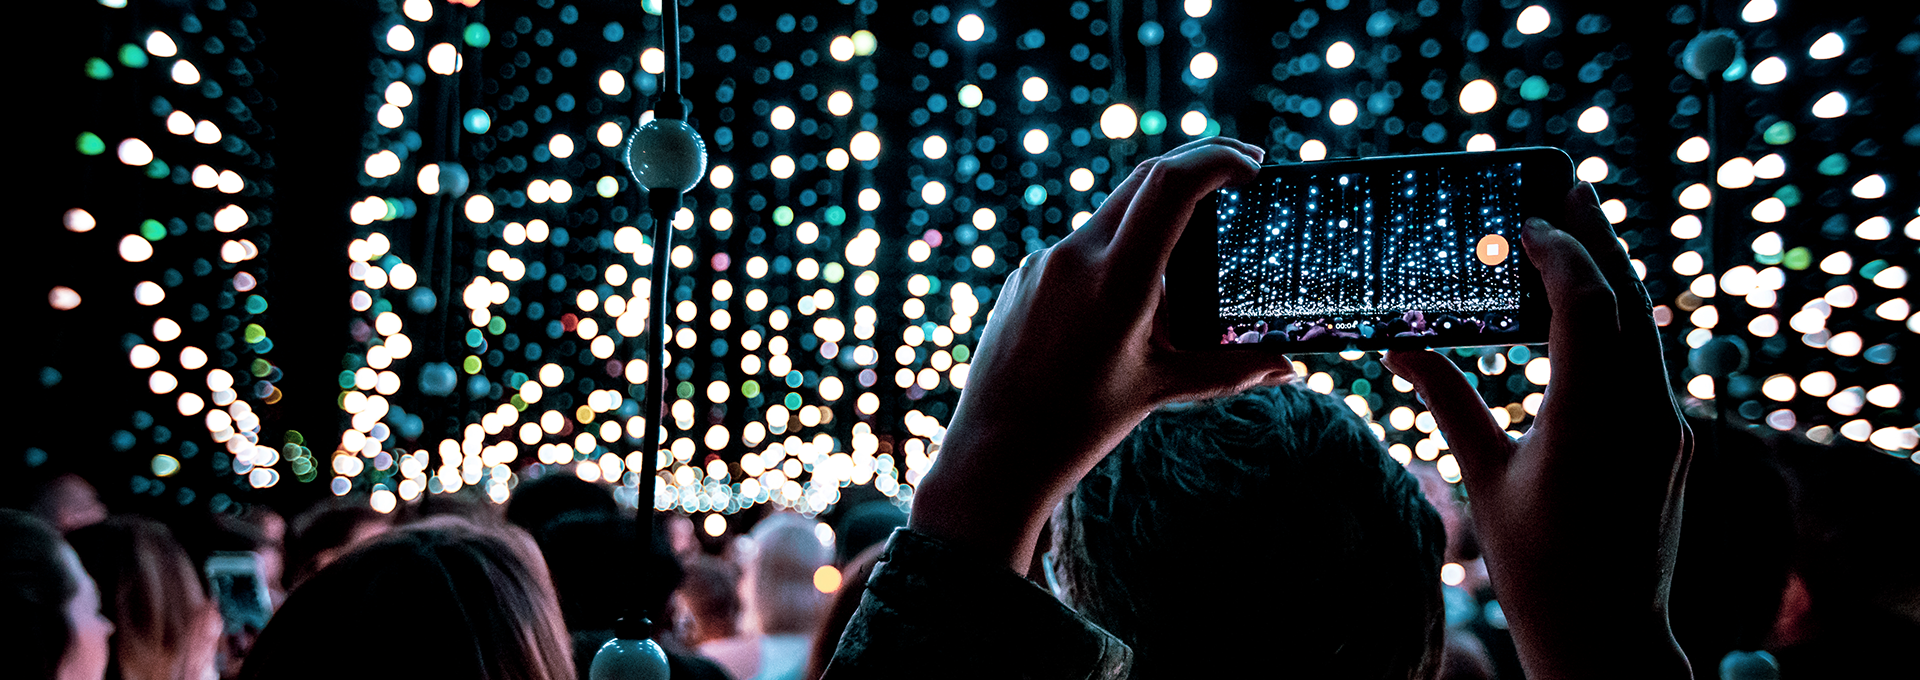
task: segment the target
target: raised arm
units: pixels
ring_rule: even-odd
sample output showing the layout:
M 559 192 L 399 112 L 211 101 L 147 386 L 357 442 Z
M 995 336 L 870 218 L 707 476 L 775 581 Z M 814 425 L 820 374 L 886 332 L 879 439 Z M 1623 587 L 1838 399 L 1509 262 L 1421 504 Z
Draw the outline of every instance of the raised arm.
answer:
M 1509 620 L 1522 663 L 1530 678 L 1689 678 L 1691 670 L 1667 623 L 1668 588 L 1678 546 L 1683 488 L 1692 449 L 1692 436 L 1674 403 L 1647 294 L 1587 183 L 1569 193 L 1564 230 L 1534 218 L 1527 223 L 1522 245 L 1541 271 L 1552 311 L 1549 356 L 1552 370 L 1541 411 L 1526 435 L 1513 440 L 1493 421 L 1483 401 L 1452 362 L 1433 352 L 1392 352 L 1386 359 L 1387 368 L 1416 385 L 1461 464 L 1475 523 L 1493 583 Z

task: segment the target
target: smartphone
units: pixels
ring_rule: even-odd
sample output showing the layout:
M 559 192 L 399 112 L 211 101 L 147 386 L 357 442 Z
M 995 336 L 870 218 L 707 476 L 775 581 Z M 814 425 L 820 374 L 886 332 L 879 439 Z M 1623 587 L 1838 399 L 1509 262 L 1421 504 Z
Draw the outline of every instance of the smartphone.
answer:
M 265 626 L 272 613 L 267 585 L 263 577 L 261 556 L 253 552 L 215 552 L 206 561 L 205 569 L 211 589 L 225 623 L 225 634 L 232 635 L 251 630 L 256 632 Z
M 1508 150 L 1332 160 L 1264 166 L 1254 182 L 1217 191 L 1202 200 L 1173 252 L 1166 277 L 1171 340 L 1178 349 L 1196 350 L 1254 344 L 1279 352 L 1298 353 L 1545 343 L 1550 314 L 1538 273 L 1520 246 L 1521 227 L 1529 216 L 1562 223 L 1565 197 L 1576 181 L 1570 157 L 1556 148 L 1521 148 Z

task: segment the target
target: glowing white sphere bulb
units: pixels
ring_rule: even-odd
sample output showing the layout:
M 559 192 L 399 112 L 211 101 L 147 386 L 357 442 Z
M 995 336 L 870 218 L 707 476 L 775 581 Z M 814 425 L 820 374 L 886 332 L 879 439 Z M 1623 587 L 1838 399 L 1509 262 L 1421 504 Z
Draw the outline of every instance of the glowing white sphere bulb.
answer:
M 627 140 L 626 159 L 628 168 L 640 186 L 648 190 L 665 189 L 683 193 L 695 186 L 706 173 L 707 155 L 704 142 L 699 133 L 683 120 L 657 118 L 634 129 Z

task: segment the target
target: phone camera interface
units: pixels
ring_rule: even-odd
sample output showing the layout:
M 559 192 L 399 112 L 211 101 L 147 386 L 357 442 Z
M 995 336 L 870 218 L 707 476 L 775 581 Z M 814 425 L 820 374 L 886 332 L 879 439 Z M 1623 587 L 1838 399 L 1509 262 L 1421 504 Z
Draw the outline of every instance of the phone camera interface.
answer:
M 1482 167 L 1405 170 L 1386 174 L 1308 172 L 1222 193 L 1218 202 L 1218 331 L 1221 344 L 1272 342 L 1337 342 L 1362 338 L 1421 337 L 1468 340 L 1485 336 L 1485 344 L 1497 344 L 1499 335 L 1519 331 L 1523 285 L 1515 247 L 1523 219 L 1521 195 L 1522 163 L 1505 163 Z

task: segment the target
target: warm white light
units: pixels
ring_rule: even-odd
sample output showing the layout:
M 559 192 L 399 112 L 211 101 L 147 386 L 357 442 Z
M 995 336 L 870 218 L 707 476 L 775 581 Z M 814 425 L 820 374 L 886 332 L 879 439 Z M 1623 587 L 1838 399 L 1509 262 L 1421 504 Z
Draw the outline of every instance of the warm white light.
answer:
M 922 188 L 921 195 L 923 200 L 930 205 L 939 205 L 945 201 L 947 194 L 947 188 L 942 182 L 936 181 L 928 181 Z
M 150 147 L 144 142 L 136 138 L 128 138 L 120 143 L 117 150 L 117 155 L 120 161 L 131 166 L 144 166 L 154 161 L 154 155 Z
M 1815 102 L 1812 108 L 1812 114 L 1819 118 L 1828 119 L 1835 118 L 1845 115 L 1849 109 L 1848 99 L 1841 93 L 1835 91 L 1827 94 Z
M 1602 157 L 1594 156 L 1584 160 L 1576 167 L 1576 176 L 1579 180 L 1595 183 L 1605 181 L 1611 172 L 1609 164 Z
M 879 137 L 871 131 L 861 131 L 854 135 L 849 146 L 849 150 L 854 158 L 863 162 L 875 160 L 881 151 L 881 143 Z
M 957 34 L 962 40 L 970 42 L 979 40 L 984 34 L 985 28 L 984 23 L 978 15 L 968 14 L 960 18 L 956 25 Z
M 490 198 L 483 194 L 474 194 L 464 203 L 464 214 L 471 221 L 475 223 L 484 223 L 490 221 L 494 216 L 495 208 Z
M 789 155 L 781 155 L 774 158 L 769 164 L 769 171 L 777 178 L 782 179 L 786 179 L 792 176 L 796 169 L 794 160 Z
M 183 59 L 174 63 L 170 71 L 170 77 L 177 83 L 183 85 L 194 85 L 200 82 L 201 76 L 197 68 L 187 60 Z
M 1702 137 L 1696 136 L 1687 140 L 1680 145 L 1676 152 L 1676 157 L 1683 162 L 1690 163 L 1696 163 L 1706 160 L 1710 155 L 1712 146 Z
M 149 34 L 145 43 L 146 50 L 154 56 L 165 58 L 176 56 L 178 52 L 176 44 L 169 35 L 161 31 L 155 30 Z
M 166 126 L 168 131 L 173 134 L 183 136 L 192 134 L 195 127 L 193 119 L 183 111 L 176 110 L 169 114 L 166 120 Z
M 1042 78 L 1036 76 L 1030 77 L 1023 82 L 1022 89 L 1023 96 L 1029 101 L 1037 102 L 1043 100 L 1047 95 L 1049 90 L 1047 82 Z
M 376 122 L 385 127 L 391 129 L 397 128 L 405 123 L 404 114 L 401 108 L 390 104 L 382 104 L 376 112 Z
M 1193 57 L 1190 62 L 1190 71 L 1195 78 L 1204 80 L 1212 77 L 1217 73 L 1219 64 L 1215 56 L 1207 52 L 1201 52 Z
M 1070 173 L 1069 178 L 1069 184 L 1074 190 L 1083 192 L 1091 189 L 1095 182 L 1095 176 L 1088 168 L 1077 168 Z
M 1892 230 L 1891 222 L 1882 216 L 1875 216 L 1861 222 L 1855 229 L 1856 236 L 1864 240 L 1873 241 L 1883 240 L 1891 236 Z M 1842 265 L 1841 271 L 1830 273 L 1845 274 L 1849 265 Z M 1829 258 L 1838 257 L 1845 257 L 1846 253 L 1840 252 Z
M 1038 129 L 1032 129 L 1023 135 L 1022 141 L 1023 147 L 1029 154 L 1037 154 L 1044 153 L 1047 149 L 1050 141 L 1045 131 Z
M 122 237 L 118 249 L 120 255 L 126 262 L 142 262 L 152 257 L 154 251 L 150 242 L 138 235 L 129 234 Z
M 1579 117 L 1577 121 L 1577 127 L 1583 132 L 1591 134 L 1600 132 L 1608 126 L 1610 118 L 1606 110 L 1598 106 L 1593 106 L 1585 110 Z
M 1323 160 L 1327 154 L 1327 149 L 1324 143 L 1316 139 L 1310 139 L 1303 143 L 1299 151 L 1300 157 L 1302 161 L 1316 161 Z
M 975 210 L 971 218 L 971 222 L 975 228 L 983 231 L 992 229 L 996 226 L 998 218 L 997 214 L 990 208 L 983 207 Z
M 432 5 L 430 0 L 406 0 L 403 5 L 403 13 L 410 19 L 417 22 L 426 22 L 432 18 Z
M 1182 132 L 1190 136 L 1197 136 L 1205 132 L 1208 126 L 1207 116 L 1199 111 L 1189 111 L 1180 118 L 1180 127 Z
M 1874 174 L 1861 179 L 1853 186 L 1851 191 L 1854 196 L 1864 199 L 1878 199 L 1886 196 L 1887 184 L 1882 175 Z
M 1783 157 L 1775 153 L 1763 157 L 1753 163 L 1753 173 L 1757 178 L 1766 179 L 1776 179 L 1783 176 L 1786 170 Z
M 602 92 L 610 96 L 617 96 L 624 92 L 626 85 L 626 77 L 617 70 L 606 70 L 598 78 L 597 85 Z
M 461 64 L 461 60 L 458 50 L 451 43 L 439 43 L 429 50 L 427 58 L 429 69 L 439 75 L 450 75 L 457 72 Z M 617 94 L 616 91 L 607 94 Z
M 157 305 L 165 299 L 165 292 L 158 284 L 151 281 L 143 281 L 135 286 L 134 297 L 137 303 L 143 306 L 150 306 Z
M 386 33 L 386 42 L 391 49 L 400 52 L 409 52 L 417 45 L 413 32 L 405 26 L 396 24 Z
M 728 165 L 716 165 L 711 171 L 709 175 L 709 181 L 714 188 L 721 189 L 725 189 L 730 188 L 734 180 L 734 173 Z
M 984 96 L 983 92 L 977 85 L 971 84 L 965 84 L 957 92 L 956 99 L 960 105 L 966 108 L 974 108 L 979 106 L 983 102 Z
M 853 107 L 853 100 L 849 93 L 842 91 L 834 91 L 828 98 L 828 109 L 831 114 L 835 116 L 845 116 L 849 114 Z
M 923 155 L 930 159 L 939 159 L 944 157 L 948 150 L 948 145 L 942 136 L 936 135 L 931 135 L 922 144 Z
M 838 171 L 844 170 L 850 163 L 850 157 L 846 150 L 838 148 L 834 148 L 827 153 L 826 158 L 826 164 L 831 170 Z
M 1100 128 L 1103 134 L 1110 139 L 1124 139 L 1129 137 L 1137 130 L 1138 118 L 1134 111 L 1126 104 L 1117 103 L 1109 106 L 1103 113 L 1100 120 Z
M 1187 15 L 1193 18 L 1203 18 L 1209 13 L 1212 8 L 1212 0 L 1184 0 L 1184 4 L 1183 8 Z
M 1329 119 L 1337 125 L 1345 126 L 1352 123 L 1357 117 L 1357 106 L 1352 99 L 1342 98 L 1333 102 L 1328 109 Z
M 1492 135 L 1484 133 L 1472 135 L 1466 146 L 1466 150 L 1471 152 L 1490 151 L 1497 149 L 1497 144 Z
M 1516 31 L 1526 35 L 1534 35 L 1542 32 L 1549 27 L 1551 20 L 1551 15 L 1543 6 L 1535 5 L 1527 8 L 1521 12 L 1516 21 Z
M 1351 45 L 1344 41 L 1338 41 L 1329 46 L 1325 55 L 1325 60 L 1328 66 L 1335 69 L 1341 69 L 1351 65 L 1355 59 L 1355 51 Z
M 1752 218 L 1761 223 L 1773 223 L 1781 221 L 1785 217 L 1786 209 L 1784 202 L 1777 198 L 1769 197 L 1757 203 L 1751 212 Z
M 1823 60 L 1835 58 L 1842 55 L 1847 47 L 1844 40 L 1839 34 L 1830 32 L 1817 40 L 1809 49 L 1809 56 L 1815 59 Z
M 1719 168 L 1716 181 L 1722 187 L 1732 189 L 1744 188 L 1751 185 L 1755 179 L 1754 166 L 1752 162 L 1743 157 L 1737 157 L 1727 161 Z
M 829 48 L 829 52 L 833 59 L 844 62 L 849 60 L 854 56 L 855 50 L 855 46 L 851 38 L 844 36 L 837 36 L 830 43 Z
M 574 143 L 570 136 L 563 134 L 556 134 L 550 141 L 548 145 L 549 150 L 554 157 L 563 159 L 571 156 L 575 149 Z
M 1710 189 L 1704 184 L 1696 183 L 1683 190 L 1679 196 L 1678 201 L 1681 206 L 1690 210 L 1698 210 L 1703 209 L 1711 203 L 1712 197 Z
M 1764 85 L 1772 85 L 1783 81 L 1787 75 L 1786 63 L 1780 58 L 1776 56 L 1766 58 L 1754 66 L 1750 78 L 1755 84 Z
M 1760 23 L 1775 17 L 1777 11 L 1777 6 L 1775 0 L 1750 0 L 1741 11 L 1741 19 L 1749 23 Z
M 1477 79 L 1466 84 L 1462 89 L 1459 96 L 1459 103 L 1463 111 L 1470 114 L 1476 114 L 1488 111 L 1494 106 L 1498 98 L 1498 93 L 1490 81 L 1483 79 Z
M 81 298 L 75 290 L 65 286 L 56 286 L 49 290 L 48 299 L 50 306 L 57 310 L 70 310 L 78 306 L 81 302 Z
M 776 129 L 783 130 L 790 129 L 795 123 L 795 113 L 793 109 L 785 105 L 781 105 L 773 109 L 769 116 L 769 121 Z

